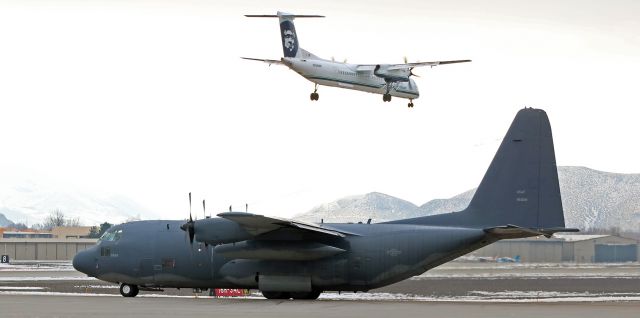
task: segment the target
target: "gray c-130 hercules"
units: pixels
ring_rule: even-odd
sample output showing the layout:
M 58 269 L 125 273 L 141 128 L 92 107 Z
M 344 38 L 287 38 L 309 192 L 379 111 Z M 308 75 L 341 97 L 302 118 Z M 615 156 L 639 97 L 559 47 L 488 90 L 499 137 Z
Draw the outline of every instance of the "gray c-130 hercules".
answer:
M 464 211 L 372 224 L 315 224 L 242 212 L 229 212 L 218 214 L 218 218 L 182 221 L 136 221 L 115 226 L 108 230 L 96 245 L 77 254 L 72 263 L 77 270 L 99 279 L 120 284 L 120 293 L 126 297 L 136 296 L 139 290 L 157 290 L 161 288 L 236 288 L 259 289 L 267 299 L 315 299 L 324 291 L 368 291 L 412 277 L 498 240 L 542 235 L 549 237 L 558 232 L 574 232 L 579 230 L 565 227 L 551 129 L 546 113 L 538 109 L 526 108 L 519 111 L 468 207 Z

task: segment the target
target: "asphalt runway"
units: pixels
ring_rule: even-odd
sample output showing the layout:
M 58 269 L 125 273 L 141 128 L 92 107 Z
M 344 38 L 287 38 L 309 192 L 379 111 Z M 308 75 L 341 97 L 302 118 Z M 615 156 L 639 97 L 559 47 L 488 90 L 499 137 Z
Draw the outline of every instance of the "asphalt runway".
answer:
M 141 292 L 137 298 L 124 298 L 119 295 L 117 285 L 97 280 L 76 271 L 68 264 L 49 266 L 45 264 L 0 266 L 0 317 L 103 317 L 124 316 L 157 317 L 196 315 L 235 317 L 253 315 L 260 317 L 324 317 L 328 316 L 349 317 L 382 317 L 416 315 L 423 317 L 603 317 L 640 317 L 640 264 L 530 264 L 458 263 L 454 262 L 401 282 L 365 293 L 346 293 L 326 292 L 316 301 L 277 301 L 264 299 L 256 291 L 248 297 L 224 299 L 195 294 L 189 289 L 168 289 L 163 292 Z
M 611 317 L 632 317 L 637 318 L 640 311 L 640 302 L 610 303 L 453 303 L 374 301 L 283 301 L 248 299 L 140 298 L 127 299 L 123 297 L 3 295 L 0 299 L 0 316 L 5 317 L 66 317 L 91 318 L 108 317 L 204 317 L 275 317 L 279 318 L 294 317 L 312 318 L 317 317 L 365 317 L 369 318 L 386 317 L 505 317 L 532 318 L 571 317 L 592 318 Z

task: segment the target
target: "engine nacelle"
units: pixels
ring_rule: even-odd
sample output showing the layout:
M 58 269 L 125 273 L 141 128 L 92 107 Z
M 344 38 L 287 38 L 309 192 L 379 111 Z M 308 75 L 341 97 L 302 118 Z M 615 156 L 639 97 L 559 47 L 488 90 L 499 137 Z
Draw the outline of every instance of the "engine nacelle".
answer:
M 224 244 L 248 240 L 255 236 L 246 231 L 236 222 L 222 218 L 211 218 L 194 221 L 194 225 L 195 239 L 200 242 L 203 242 L 212 245 Z
M 390 82 L 408 82 L 411 75 L 411 71 L 410 68 L 389 69 L 389 65 L 376 65 L 373 72 L 375 76 L 385 79 L 385 81 Z

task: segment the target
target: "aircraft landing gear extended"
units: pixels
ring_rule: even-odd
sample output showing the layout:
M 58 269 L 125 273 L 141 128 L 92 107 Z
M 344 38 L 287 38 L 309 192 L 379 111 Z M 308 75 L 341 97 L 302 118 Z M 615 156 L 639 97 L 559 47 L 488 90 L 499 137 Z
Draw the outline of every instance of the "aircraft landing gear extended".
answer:
M 391 100 L 391 93 L 390 95 L 391 84 L 390 82 L 386 82 L 385 87 L 386 90 L 384 95 L 383 93 L 383 102 L 390 102 Z
M 131 285 L 123 283 L 120 286 L 119 290 L 122 296 L 125 297 L 134 297 L 139 293 L 139 289 L 137 285 Z
M 315 101 L 319 100 L 319 94 L 317 92 L 318 86 L 319 85 L 315 84 L 315 88 L 313 93 L 310 94 L 310 99 L 311 101 Z
M 409 108 L 413 108 L 414 106 L 413 101 L 414 100 L 410 99 L 408 105 Z

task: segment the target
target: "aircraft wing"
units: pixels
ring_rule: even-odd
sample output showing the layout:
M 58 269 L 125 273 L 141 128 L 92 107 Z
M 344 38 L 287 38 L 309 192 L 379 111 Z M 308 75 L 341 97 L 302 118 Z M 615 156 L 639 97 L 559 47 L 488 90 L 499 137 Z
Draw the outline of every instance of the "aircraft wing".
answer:
M 293 228 L 301 230 L 329 235 L 339 237 L 344 237 L 347 235 L 356 235 L 356 234 L 344 232 L 320 226 L 320 225 L 289 219 L 274 217 L 269 217 L 261 215 L 243 212 L 227 212 L 216 215 L 218 216 L 235 222 L 241 225 L 249 233 L 257 235 L 272 231 L 281 228 Z
M 252 58 L 244 57 L 240 57 L 243 59 L 256 61 L 260 61 L 266 63 L 270 65 L 273 64 L 283 64 L 281 60 L 266 59 Z
M 395 64 L 382 64 L 379 66 L 386 66 L 386 70 L 392 70 L 405 69 L 417 67 L 428 66 L 436 66 L 440 65 L 460 63 L 470 62 L 473 60 L 451 60 L 447 61 L 442 61 L 420 62 L 411 63 Z M 363 64 L 356 66 L 356 71 L 372 71 L 379 65 L 371 64 Z

